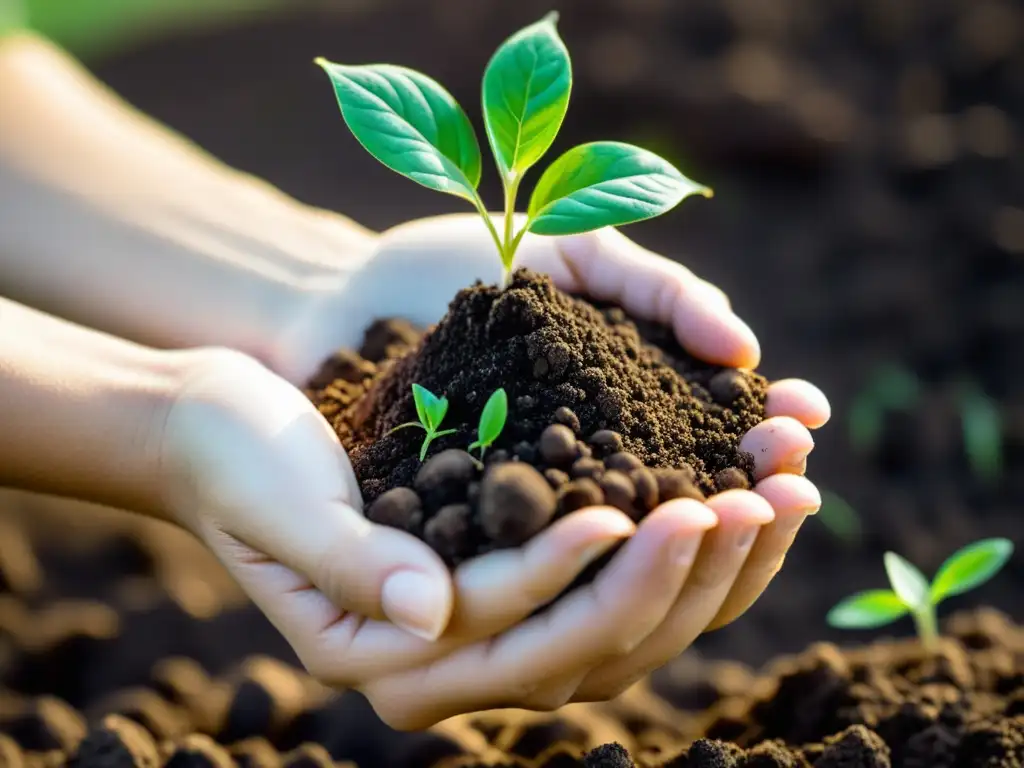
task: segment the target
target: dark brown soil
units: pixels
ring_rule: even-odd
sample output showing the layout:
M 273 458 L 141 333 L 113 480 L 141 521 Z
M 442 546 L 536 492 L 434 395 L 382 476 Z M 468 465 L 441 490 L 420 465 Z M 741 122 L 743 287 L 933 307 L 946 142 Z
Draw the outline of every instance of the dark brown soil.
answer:
M 698 498 L 726 489 L 751 487 L 754 457 L 739 450 L 740 438 L 763 418 L 766 381 L 758 374 L 701 363 L 685 352 L 665 330 L 648 323 L 638 326 L 617 307 L 599 307 L 556 290 L 548 278 L 520 269 L 506 291 L 479 284 L 459 292 L 443 318 L 420 339 L 414 339 L 405 323 L 378 322 L 369 330 L 360 355 L 344 350 L 313 379 L 310 396 L 331 420 L 351 458 L 371 519 L 421 536 L 452 564 L 494 548 L 519 546 L 558 517 L 585 506 L 607 502 L 638 520 L 660 503 L 678 497 Z M 419 459 L 423 430 L 394 428 L 417 419 L 411 386 L 415 383 L 450 401 L 443 427 L 457 430 L 432 442 L 425 463 Z M 504 387 L 510 406 L 505 428 L 481 463 L 464 450 L 475 440 L 480 413 L 489 395 Z

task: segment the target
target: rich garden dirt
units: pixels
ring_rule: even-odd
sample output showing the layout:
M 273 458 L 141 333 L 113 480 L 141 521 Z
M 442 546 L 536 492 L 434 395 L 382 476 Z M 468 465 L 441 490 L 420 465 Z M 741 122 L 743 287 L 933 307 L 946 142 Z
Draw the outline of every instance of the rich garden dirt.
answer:
M 555 714 L 489 713 L 416 735 L 398 736 L 374 719 L 359 696 L 320 697 L 295 670 L 262 663 L 261 672 L 231 670 L 253 653 L 294 662 L 277 634 L 194 543 L 160 529 L 112 519 L 97 525 L 34 500 L 10 501 L 24 510 L 0 535 L 0 571 L 3 575 L 0 731 L 29 751 L 74 746 L 88 717 L 131 707 L 108 697 L 141 685 L 159 693 L 127 692 L 151 734 L 177 739 L 175 765 L 228 765 L 222 753 L 196 731 L 222 744 L 249 734 L 242 765 L 279 765 L 260 737 L 286 752 L 309 740 L 337 759 L 376 765 L 577 765 L 576 753 L 618 741 L 638 760 L 659 747 L 672 756 L 691 738 L 718 734 L 736 748 L 697 742 L 677 765 L 741 768 L 788 766 L 1021 766 L 1021 631 L 988 612 L 956 621 L 960 645 L 949 645 L 938 663 L 914 661 L 912 647 L 879 645 L 844 655 L 827 646 L 764 670 L 767 682 L 752 682 L 751 668 L 822 641 L 859 644 L 880 633 L 841 633 L 823 626 L 826 609 L 854 590 L 884 585 L 880 552 L 895 549 L 931 572 L 950 551 L 977 538 L 1000 535 L 1024 545 L 1024 301 L 1024 89 L 1020 5 L 1004 0 L 789 0 L 783 3 L 706 0 L 590 0 L 562 6 L 560 27 L 577 64 L 573 100 L 558 148 L 601 137 L 637 142 L 663 153 L 717 193 L 627 232 L 723 287 L 762 340 L 766 377 L 803 376 L 819 384 L 834 402 L 834 423 L 817 434 L 809 477 L 852 504 L 859 522 L 840 537 L 822 523 L 837 520 L 834 504 L 805 526 L 777 580 L 740 622 L 699 639 L 694 649 L 652 677 L 649 686 L 608 705 L 568 707 Z M 347 134 L 311 57 L 399 61 L 436 75 L 466 105 L 477 104 L 480 72 L 496 40 L 549 10 L 550 3 L 377 0 L 311 4 L 290 18 L 148 46 L 96 66 L 116 89 L 229 162 L 264 177 L 303 200 L 340 210 L 375 228 L 450 209 L 449 202 L 381 169 Z M 854 452 L 847 435 L 849 409 L 879 366 L 899 362 L 920 380 L 921 395 L 908 411 L 886 419 L 876 447 Z M 973 475 L 962 438 L 958 392 L 971 381 L 993 397 L 1001 419 L 1003 472 L 993 483 Z M 1019 625 L 1024 619 L 1024 559 L 1017 557 L 990 585 L 950 602 L 998 607 Z M 111 744 L 105 764 L 127 764 L 113 737 L 95 729 L 90 748 Z M 791 673 L 775 702 L 750 706 L 785 668 Z M 288 765 L 323 765 L 323 751 L 311 747 L 288 758 Z M 590 765 L 616 765 L 610 746 L 590 757 Z M 222 735 L 223 702 L 233 701 L 233 729 Z M 485 174 L 484 196 L 499 200 L 493 174 Z M 10 741 L 0 739 L 6 762 L 19 765 Z M 146 736 L 130 738 L 153 763 Z M 909 621 L 881 633 L 908 635 Z M 59 698 L 26 703 L 14 694 Z M 814 746 L 846 732 L 828 751 Z M 870 757 L 857 749 L 886 740 Z M 753 748 L 745 762 L 728 753 Z
M 757 374 L 704 364 L 691 357 L 667 334 L 648 324 L 640 328 L 616 307 L 602 309 L 556 290 L 549 278 L 520 269 L 506 290 L 479 284 L 458 293 L 444 317 L 421 339 L 411 337 L 406 323 L 379 322 L 371 326 L 359 354 L 344 350 L 316 376 L 310 395 L 334 425 L 352 461 L 370 519 L 421 536 L 452 565 L 496 548 L 519 546 L 559 517 L 586 506 L 609 503 L 638 521 L 658 504 L 681 496 L 698 499 L 729 488 L 750 488 L 754 481 L 752 455 L 739 451 L 740 438 L 763 418 L 766 381 Z M 441 426 L 455 431 L 432 442 L 424 463 L 419 457 L 424 431 L 397 427 L 417 420 L 411 385 L 416 383 L 449 400 L 449 409 Z M 489 395 L 504 387 L 510 408 L 503 432 L 480 461 L 465 450 L 476 438 L 480 412 Z M 643 332 L 657 337 L 661 347 L 644 338 Z

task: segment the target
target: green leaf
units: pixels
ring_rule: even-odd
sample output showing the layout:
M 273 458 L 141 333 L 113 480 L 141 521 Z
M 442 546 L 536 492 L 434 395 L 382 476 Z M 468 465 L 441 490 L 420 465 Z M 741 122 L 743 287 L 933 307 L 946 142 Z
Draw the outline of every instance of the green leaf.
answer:
M 499 437 L 504 427 L 507 417 L 508 405 L 507 392 L 502 388 L 498 388 L 489 398 L 482 412 L 478 428 L 478 447 L 488 447 Z
M 332 82 L 343 118 L 355 137 L 372 155 L 389 168 L 429 188 L 473 201 L 481 173 L 481 152 L 470 121 L 453 97 L 437 82 L 411 69 L 390 65 L 349 66 L 337 64 L 318 58 L 315 62 L 324 69 Z
M 939 569 L 930 587 L 930 599 L 934 605 L 948 597 L 969 591 L 989 580 L 1003 567 L 1012 555 L 1014 547 L 1012 542 L 1004 538 L 994 538 L 976 542 L 963 548 L 948 558 Z
M 446 414 L 448 407 L 448 402 L 446 398 L 437 396 L 422 386 L 414 383 L 412 387 L 413 395 L 418 417 L 425 428 L 429 431 L 433 431 L 437 429 Z
M 571 66 L 569 54 L 556 29 L 557 14 L 553 13 L 513 35 L 500 46 L 487 65 L 483 79 L 482 100 L 486 133 L 500 171 L 506 178 L 521 175 L 539 160 L 550 147 L 566 114 L 572 81 Z
M 428 431 L 434 431 L 439 427 L 445 416 L 448 408 L 448 400 L 444 397 L 438 397 L 428 390 L 417 384 L 413 384 L 414 398 L 416 402 L 417 412 Z
M 529 231 L 543 235 L 567 235 L 644 220 L 665 213 L 693 193 L 710 195 L 710 191 L 686 178 L 668 162 L 648 150 L 618 142 L 594 142 L 572 148 L 552 163 L 543 174 L 532 195 L 529 205 Z
M 906 605 L 913 609 L 925 605 L 929 594 L 929 586 L 927 580 L 916 567 L 894 552 L 886 552 L 884 556 L 884 565 L 893 590 Z
M 874 628 L 888 624 L 908 614 L 910 610 L 897 594 L 889 590 L 871 590 L 862 592 L 845 599 L 832 608 L 827 615 L 826 620 L 829 625 L 838 628 Z

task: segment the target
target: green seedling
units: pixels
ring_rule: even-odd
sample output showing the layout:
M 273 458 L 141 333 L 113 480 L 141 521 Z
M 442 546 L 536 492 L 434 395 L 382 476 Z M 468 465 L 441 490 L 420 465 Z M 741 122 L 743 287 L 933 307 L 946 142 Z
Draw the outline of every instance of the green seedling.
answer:
M 1003 451 L 1001 419 L 997 403 L 975 384 L 962 387 L 960 394 L 960 415 L 964 448 L 972 473 L 982 482 L 991 484 L 999 479 L 1003 471 Z
M 507 393 L 503 388 L 499 388 L 489 398 L 483 409 L 478 427 L 478 439 L 468 447 L 468 452 L 478 448 L 480 452 L 480 459 L 482 460 L 486 449 L 491 446 L 500 435 L 503 429 L 507 418 L 508 406 Z
M 567 111 L 572 82 L 570 56 L 556 29 L 557 13 L 551 13 L 504 40 L 486 66 L 482 85 L 482 109 L 486 135 L 500 175 L 504 192 L 504 213 L 497 227 L 478 192 L 483 163 L 477 138 L 466 112 L 440 84 L 418 71 L 390 64 L 346 65 L 315 59 L 331 80 L 343 119 L 360 144 L 388 168 L 431 189 L 457 196 L 472 204 L 481 215 L 501 258 L 503 287 L 509 283 L 518 246 L 527 232 L 543 235 L 567 235 L 649 219 L 667 212 L 693 193 L 711 196 L 710 190 L 690 180 L 668 162 L 652 152 L 630 144 L 602 140 L 573 147 L 556 159 L 541 175 L 529 200 L 525 222 L 516 230 L 515 204 L 524 175 L 543 157 L 553 143 Z
M 855 398 L 849 414 L 849 438 L 854 449 L 862 452 L 874 448 L 880 440 L 885 416 L 887 412 L 909 410 L 920 398 L 922 389 L 919 381 L 913 373 L 905 368 L 894 364 L 888 364 L 875 371 L 866 387 Z
M 426 434 L 419 453 L 419 461 L 424 461 L 431 442 L 436 438 L 456 432 L 456 429 L 438 430 L 447 412 L 449 403 L 446 397 L 438 397 L 425 388 L 418 384 L 413 384 L 412 388 L 416 411 L 419 421 L 404 423 L 390 430 L 389 434 L 401 429 L 412 427 L 423 429 Z
M 886 552 L 884 558 L 885 567 L 892 589 L 865 591 L 845 599 L 831 609 L 826 619 L 831 626 L 839 628 L 875 628 L 891 623 L 908 614 L 913 617 L 920 640 L 927 650 L 934 650 L 938 640 L 936 609 L 941 600 L 974 589 L 990 579 L 1005 565 L 1013 551 L 1013 543 L 1002 537 L 975 542 L 956 552 L 945 561 L 930 584 L 921 572 L 909 562 L 893 552 Z

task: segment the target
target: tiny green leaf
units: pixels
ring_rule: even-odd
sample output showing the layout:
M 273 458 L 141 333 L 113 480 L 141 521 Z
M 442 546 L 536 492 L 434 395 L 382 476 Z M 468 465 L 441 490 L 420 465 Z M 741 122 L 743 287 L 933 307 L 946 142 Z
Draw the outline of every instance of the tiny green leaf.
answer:
M 710 195 L 710 191 L 688 179 L 664 159 L 644 149 L 620 142 L 594 142 L 573 147 L 552 163 L 542 175 L 531 197 L 529 205 L 529 230 L 540 235 L 569 235 L 610 226 L 617 226 L 652 218 L 668 211 L 694 192 Z
M 948 597 L 960 594 L 979 586 L 993 577 L 1006 563 L 1012 554 L 1014 548 L 1012 542 L 1004 538 L 995 538 L 976 542 L 963 548 L 949 557 L 940 568 L 933 581 L 930 590 L 930 599 L 934 605 Z
M 474 446 L 487 449 L 499 437 L 504 427 L 507 417 L 508 405 L 507 394 L 504 388 L 498 388 L 489 398 L 482 412 L 478 428 L 478 439 Z
M 868 590 L 845 599 L 832 608 L 827 615 L 826 620 L 829 625 L 838 628 L 875 628 L 892 622 L 908 614 L 910 610 L 897 594 L 889 590 Z
M 886 552 L 884 556 L 884 565 L 893 590 L 906 605 L 913 609 L 919 608 L 927 603 L 929 592 L 929 586 L 926 579 L 918 569 L 906 560 L 894 552 Z
M 430 391 L 418 384 L 413 383 L 412 386 L 413 397 L 418 419 L 425 429 L 430 429 L 430 419 L 429 415 L 428 404 L 437 399 Z
M 339 65 L 318 57 L 316 63 L 323 68 L 331 80 L 344 120 L 357 139 L 372 155 L 389 168 L 429 188 L 474 201 L 481 174 L 481 152 L 470 121 L 453 97 L 439 84 L 427 76 L 408 68 L 383 64 L 356 66 Z
M 566 114 L 572 79 L 569 54 L 556 29 L 557 14 L 552 13 L 510 37 L 497 50 L 487 65 L 483 79 L 482 100 L 486 133 L 500 171 L 506 179 L 521 175 L 539 160 L 550 147 Z

